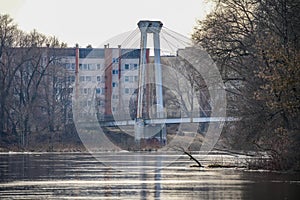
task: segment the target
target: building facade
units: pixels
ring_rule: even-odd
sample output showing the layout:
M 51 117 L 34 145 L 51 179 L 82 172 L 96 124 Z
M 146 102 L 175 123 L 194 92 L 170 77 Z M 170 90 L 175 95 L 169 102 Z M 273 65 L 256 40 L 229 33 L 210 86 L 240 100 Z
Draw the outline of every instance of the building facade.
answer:
M 140 56 L 140 49 L 122 49 L 121 47 L 115 48 L 77 48 L 61 49 L 57 49 L 57 55 L 61 63 L 68 72 L 68 79 L 73 82 L 73 99 L 80 98 L 80 107 L 83 109 L 80 115 L 91 114 L 91 112 L 97 112 L 99 120 L 113 120 L 114 118 L 123 119 L 130 119 L 130 112 L 129 103 L 130 99 L 138 87 L 138 75 Z M 149 60 L 149 50 L 147 55 L 147 60 Z M 96 103 L 96 109 L 93 108 Z

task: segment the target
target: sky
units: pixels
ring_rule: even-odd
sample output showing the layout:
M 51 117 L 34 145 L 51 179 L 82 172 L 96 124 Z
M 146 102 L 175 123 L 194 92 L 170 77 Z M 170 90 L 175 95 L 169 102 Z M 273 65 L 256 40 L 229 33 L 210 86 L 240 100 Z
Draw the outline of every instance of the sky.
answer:
M 164 26 L 174 31 L 184 35 L 190 37 L 197 19 L 204 19 L 212 8 L 212 4 L 206 2 L 208 0 L 115 0 L 0 0 L 0 14 L 9 14 L 18 25 L 19 28 L 28 32 L 34 29 L 46 35 L 57 36 L 60 41 L 65 42 L 71 47 L 78 43 L 80 47 L 85 47 L 90 44 L 94 47 L 99 47 L 100 44 L 121 33 L 136 29 L 138 20 L 159 20 L 163 22 Z

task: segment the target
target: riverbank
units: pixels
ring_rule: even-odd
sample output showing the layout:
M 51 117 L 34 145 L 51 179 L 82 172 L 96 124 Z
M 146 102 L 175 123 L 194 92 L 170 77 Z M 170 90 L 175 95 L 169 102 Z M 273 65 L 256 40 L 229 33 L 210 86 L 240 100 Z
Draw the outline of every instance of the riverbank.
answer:
M 16 145 L 11 145 L 3 147 L 0 147 L 0 152 L 87 152 L 86 148 L 82 145 L 78 144 L 53 144 L 48 146 L 48 145 L 43 144 L 39 144 L 34 146 L 28 147 L 20 147 Z
M 52 132 L 53 133 L 45 132 L 32 132 L 26 137 L 22 140 L 18 139 L 21 137 L 14 135 L 4 133 L 1 134 L 0 147 L 0 152 L 58 152 L 86 152 L 86 149 L 82 143 L 76 131 L 75 130 L 64 133 L 60 131 Z

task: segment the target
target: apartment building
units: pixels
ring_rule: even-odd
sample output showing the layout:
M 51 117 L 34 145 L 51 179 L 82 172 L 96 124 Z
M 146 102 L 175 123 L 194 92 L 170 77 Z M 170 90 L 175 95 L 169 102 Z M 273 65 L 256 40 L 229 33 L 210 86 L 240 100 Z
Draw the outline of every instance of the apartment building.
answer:
M 57 55 L 60 59 L 61 64 L 69 71 L 68 79 L 73 82 L 73 95 L 77 95 L 75 97 L 80 97 L 80 106 L 82 109 L 82 117 L 86 114 L 91 114 L 91 112 L 97 112 L 100 120 L 117 118 L 122 119 L 130 119 L 129 104 L 130 99 L 138 86 L 138 74 L 140 54 L 140 49 L 123 49 L 119 46 L 118 48 L 109 48 L 105 46 L 104 48 L 80 48 L 58 49 Z M 149 53 L 147 53 L 147 60 L 149 60 Z M 94 107 L 95 103 L 97 105 L 95 110 Z

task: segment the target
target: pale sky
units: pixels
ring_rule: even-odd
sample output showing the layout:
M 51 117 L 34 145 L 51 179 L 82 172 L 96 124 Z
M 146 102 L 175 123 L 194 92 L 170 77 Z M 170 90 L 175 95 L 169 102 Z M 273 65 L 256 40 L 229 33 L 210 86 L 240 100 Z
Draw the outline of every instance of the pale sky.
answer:
M 57 36 L 61 41 L 65 42 L 71 47 L 78 43 L 81 47 L 85 47 L 90 43 L 93 47 L 97 47 L 105 41 L 121 33 L 136 29 L 138 20 L 159 20 L 163 22 L 164 26 L 188 37 L 191 35 L 193 28 L 196 24 L 196 19 L 202 19 L 208 14 L 213 5 L 206 3 L 206 0 L 0 0 L 0 13 L 10 15 L 18 25 L 20 29 L 28 32 L 35 29 L 44 34 Z

